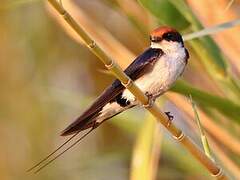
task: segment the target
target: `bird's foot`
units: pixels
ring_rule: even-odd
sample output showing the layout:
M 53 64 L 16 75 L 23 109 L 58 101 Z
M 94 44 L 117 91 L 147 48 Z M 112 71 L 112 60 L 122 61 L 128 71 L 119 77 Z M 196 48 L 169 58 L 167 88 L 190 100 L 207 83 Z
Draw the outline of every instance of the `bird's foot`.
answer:
M 153 94 L 151 94 L 148 92 L 145 93 L 145 94 L 148 98 L 148 103 L 143 105 L 144 108 L 151 108 L 153 105 L 155 100 L 154 99 L 152 95 Z
M 170 112 L 165 112 L 165 114 L 166 114 L 168 118 L 168 122 L 167 127 L 170 127 L 172 122 L 174 118 L 174 116 L 170 114 L 172 113 Z

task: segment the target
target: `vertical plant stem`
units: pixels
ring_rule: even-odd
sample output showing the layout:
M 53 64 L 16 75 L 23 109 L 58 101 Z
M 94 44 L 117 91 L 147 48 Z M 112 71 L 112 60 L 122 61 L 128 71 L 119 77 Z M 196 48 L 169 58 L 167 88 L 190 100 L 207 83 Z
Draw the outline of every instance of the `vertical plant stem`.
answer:
M 117 78 L 118 78 L 127 89 L 143 104 L 148 104 L 148 99 L 145 95 L 135 84 L 121 69 L 118 64 L 117 64 L 111 59 L 109 57 L 88 35 L 84 30 L 60 4 L 57 0 L 47 0 L 57 11 L 61 15 L 62 15 L 65 20 L 76 32 L 83 40 L 88 48 L 96 55 L 115 76 Z M 160 110 L 155 104 L 151 108 L 147 108 L 157 119 L 173 136 L 177 140 L 184 146 L 185 146 L 190 153 L 204 166 L 208 169 L 210 173 L 218 179 L 228 179 L 223 173 L 221 169 L 210 159 L 190 140 L 184 133 L 173 124 L 169 125 L 168 119 L 166 115 L 160 111 Z
M 208 157 L 214 161 L 213 157 L 211 155 L 209 144 L 207 140 L 207 138 L 205 134 L 204 129 L 201 124 L 201 123 L 197 110 L 195 102 L 193 100 L 191 95 L 190 94 L 190 99 L 192 106 L 195 116 L 195 118 L 197 122 L 198 127 L 201 135 L 201 139 L 205 153 Z
M 153 142 L 154 134 L 155 136 L 156 123 L 153 119 L 153 118 L 148 116 L 147 114 L 148 117 L 144 119 L 144 121 L 140 130 L 137 136 L 136 142 L 134 147 L 132 160 L 131 167 L 130 179 L 133 180 L 153 180 L 152 177 L 154 177 L 151 165 L 151 159 Z

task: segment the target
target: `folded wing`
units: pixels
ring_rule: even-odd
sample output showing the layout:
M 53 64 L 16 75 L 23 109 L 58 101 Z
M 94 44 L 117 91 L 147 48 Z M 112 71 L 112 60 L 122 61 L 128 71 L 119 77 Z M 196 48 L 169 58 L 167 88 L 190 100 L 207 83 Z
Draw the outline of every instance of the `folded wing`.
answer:
M 95 101 L 86 111 L 71 124 L 63 131 L 61 135 L 64 136 L 69 135 L 88 128 L 93 127 L 95 123 L 94 120 L 99 114 L 99 113 L 105 105 L 109 102 L 114 100 L 118 95 L 122 93 L 125 88 L 121 83 L 119 80 L 115 80 L 112 84 L 112 85 L 107 88 Z M 153 66 L 155 63 L 163 53 L 160 49 L 155 49 L 149 48 L 141 55 L 134 60 L 127 68 L 124 72 L 133 80 L 135 80 L 142 76 L 143 74 L 147 73 L 152 70 Z

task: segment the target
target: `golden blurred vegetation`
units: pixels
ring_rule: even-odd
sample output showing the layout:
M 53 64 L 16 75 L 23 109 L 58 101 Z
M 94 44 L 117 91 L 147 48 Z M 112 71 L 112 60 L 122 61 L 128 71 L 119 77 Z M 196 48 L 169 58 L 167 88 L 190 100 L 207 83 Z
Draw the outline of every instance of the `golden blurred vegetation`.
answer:
M 32 0 L 3 0 L 0 7 L 0 71 L 1 87 L 0 100 L 1 105 L 0 114 L 0 179 L 6 180 L 15 179 L 108 179 L 167 179 L 212 179 L 204 168 L 184 149 L 177 143 L 141 108 L 137 108 L 124 113 L 108 121 L 80 143 L 80 145 L 67 153 L 60 159 L 36 175 L 25 173 L 26 169 L 65 140 L 58 136 L 60 131 L 81 113 L 92 101 L 114 78 L 101 72 L 104 67 L 96 59 L 75 34 L 49 6 L 46 1 Z M 229 176 L 237 179 L 240 175 L 239 160 L 240 150 L 240 127 L 239 78 L 240 66 L 238 54 L 240 50 L 240 27 L 235 27 L 207 37 L 186 41 L 190 54 L 189 64 L 183 77 L 170 92 L 160 99 L 161 107 L 173 113 L 177 120 L 174 122 L 186 132 L 197 144 L 201 146 L 199 131 L 194 120 L 194 113 L 190 103 L 185 96 L 191 94 L 198 107 L 198 111 L 202 124 L 205 129 L 212 153 L 217 162 Z M 228 8 L 229 0 L 211 1 L 204 0 L 200 1 L 189 0 L 185 1 L 163 0 L 70 0 L 62 2 L 64 6 L 105 51 L 124 68 L 148 46 L 148 33 L 157 26 L 165 24 L 175 27 L 184 34 L 195 32 L 207 27 L 237 19 L 239 15 L 240 1 L 234 1 Z

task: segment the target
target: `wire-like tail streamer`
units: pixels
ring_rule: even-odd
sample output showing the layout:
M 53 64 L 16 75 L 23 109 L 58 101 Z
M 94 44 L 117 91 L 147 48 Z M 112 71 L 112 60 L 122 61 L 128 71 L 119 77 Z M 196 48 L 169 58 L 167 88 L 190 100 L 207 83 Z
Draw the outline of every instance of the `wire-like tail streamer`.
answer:
M 35 174 L 39 172 L 41 170 L 47 166 L 62 155 L 70 149 L 76 145 L 84 138 L 92 131 L 96 128 L 94 127 L 92 127 L 89 131 L 82 136 L 76 141 L 68 147 L 63 151 L 55 156 L 55 157 L 50 160 L 45 164 L 40 167 L 35 171 L 34 172 Z M 37 167 L 41 164 L 43 163 L 38 163 L 38 165 L 37 165 L 33 168 L 31 168 L 31 170 Z M 74 135 L 75 138 L 75 135 L 79 133 L 80 132 L 78 132 L 71 137 L 72 139 Z M 49 158 L 51 155 L 47 158 L 43 158 L 45 159 L 49 159 Z M 68 142 L 71 140 L 67 140 Z M 45 160 L 41 162 L 47 161 Z
M 57 152 L 63 147 L 71 141 L 74 137 L 78 135 L 80 131 L 76 133 L 67 140 L 62 144 L 58 147 L 52 152 L 46 156 L 46 157 L 41 160 L 36 164 L 27 170 L 27 172 L 30 172 L 31 171 L 40 165 L 47 160 L 53 155 Z

